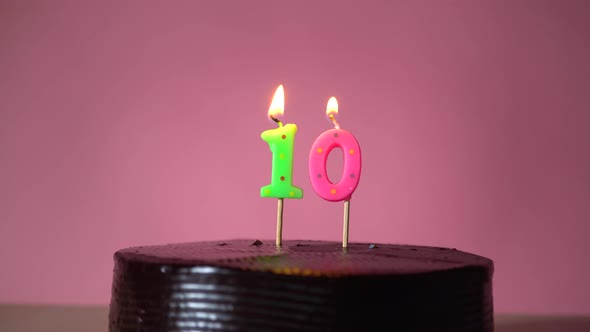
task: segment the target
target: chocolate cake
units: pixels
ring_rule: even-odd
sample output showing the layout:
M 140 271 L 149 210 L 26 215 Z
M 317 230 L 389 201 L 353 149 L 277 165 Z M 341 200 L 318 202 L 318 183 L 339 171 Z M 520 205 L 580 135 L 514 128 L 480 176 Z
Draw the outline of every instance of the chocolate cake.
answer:
M 487 258 L 450 248 L 387 244 L 351 243 L 345 250 L 339 242 L 285 240 L 281 248 L 276 247 L 273 240 L 233 240 L 229 241 L 200 242 L 128 248 L 116 252 L 109 320 L 109 332 L 140 331 L 146 332 L 215 331 L 434 331 L 494 331 L 492 289 L 493 262 Z

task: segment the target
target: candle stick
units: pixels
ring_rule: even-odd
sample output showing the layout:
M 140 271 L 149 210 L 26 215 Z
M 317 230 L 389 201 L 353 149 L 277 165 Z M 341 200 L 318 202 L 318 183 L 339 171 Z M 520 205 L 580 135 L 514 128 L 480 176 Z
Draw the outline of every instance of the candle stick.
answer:
M 294 140 L 297 129 L 296 124 L 282 124 L 278 117 L 284 113 L 284 90 L 282 85 L 279 85 L 272 100 L 268 113 L 269 118 L 277 124 L 278 128 L 267 130 L 262 133 L 261 137 L 269 146 L 272 153 L 272 163 L 271 184 L 261 188 L 260 193 L 261 197 L 274 198 L 278 198 L 276 241 L 276 246 L 281 246 L 282 242 L 283 206 L 283 198 L 300 199 L 303 197 L 303 189 L 293 186 L 292 180 L 294 145 Z
M 309 158 L 309 174 L 311 182 L 315 192 L 323 199 L 333 202 L 344 201 L 343 247 L 347 248 L 348 244 L 349 230 L 349 220 L 350 200 L 359 183 L 361 170 L 361 154 L 360 147 L 355 137 L 348 132 L 342 129 L 334 117 L 338 112 L 338 104 L 335 97 L 331 97 L 328 103 L 326 113 L 329 120 L 333 123 L 335 128 L 326 131 L 319 136 L 311 147 Z M 328 179 L 326 167 L 328 156 L 334 148 L 342 148 L 344 157 L 344 167 L 343 174 L 339 182 L 335 184 Z

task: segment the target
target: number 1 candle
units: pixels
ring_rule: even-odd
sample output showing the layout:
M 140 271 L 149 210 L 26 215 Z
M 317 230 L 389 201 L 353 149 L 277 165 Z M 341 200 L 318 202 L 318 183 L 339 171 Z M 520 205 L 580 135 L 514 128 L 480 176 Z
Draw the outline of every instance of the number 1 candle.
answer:
M 279 85 L 272 100 L 268 113 L 269 118 L 278 124 L 278 128 L 267 130 L 261 133 L 261 137 L 269 146 L 272 153 L 272 163 L 271 184 L 265 186 L 261 188 L 260 193 L 261 197 L 278 198 L 276 241 L 276 246 L 281 246 L 282 238 L 283 198 L 300 199 L 303 197 L 303 191 L 292 184 L 294 146 L 294 141 L 297 128 L 295 124 L 284 124 L 277 118 L 284 113 L 284 90 L 282 85 Z
M 335 118 L 335 116 L 338 112 L 338 104 L 335 97 L 331 97 L 328 102 L 326 113 L 327 117 L 334 123 L 335 128 L 326 131 L 319 136 L 312 146 L 309 156 L 309 174 L 312 185 L 316 193 L 325 200 L 333 202 L 344 201 L 343 248 L 348 247 L 349 222 L 350 200 L 353 193 L 357 187 L 359 182 L 361 169 L 361 153 L 359 144 L 354 136 L 341 128 Z M 344 162 L 344 168 L 342 176 L 339 182 L 335 184 L 328 179 L 326 167 L 328 155 L 335 148 L 340 148 L 343 150 Z

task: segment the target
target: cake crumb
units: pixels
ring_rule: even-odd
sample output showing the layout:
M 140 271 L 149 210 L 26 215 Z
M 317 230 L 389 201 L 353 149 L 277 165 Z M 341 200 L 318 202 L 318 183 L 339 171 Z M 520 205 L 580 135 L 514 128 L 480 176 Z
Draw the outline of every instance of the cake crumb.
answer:
M 253 243 L 252 244 L 252 245 L 257 246 L 259 246 L 263 244 L 264 243 L 259 240 L 257 240 Z

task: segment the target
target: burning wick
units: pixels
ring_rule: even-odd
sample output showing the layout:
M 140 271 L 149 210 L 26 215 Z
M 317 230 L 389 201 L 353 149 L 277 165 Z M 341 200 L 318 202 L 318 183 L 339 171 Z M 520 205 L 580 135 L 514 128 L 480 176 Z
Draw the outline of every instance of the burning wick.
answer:
M 277 118 L 272 115 L 270 115 L 271 120 L 272 120 L 280 126 L 282 127 L 282 122 Z

